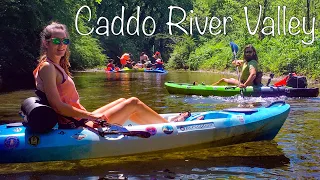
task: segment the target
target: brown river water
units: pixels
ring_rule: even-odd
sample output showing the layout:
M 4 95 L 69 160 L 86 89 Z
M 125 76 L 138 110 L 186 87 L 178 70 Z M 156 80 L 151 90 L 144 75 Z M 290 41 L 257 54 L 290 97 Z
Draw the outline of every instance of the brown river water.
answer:
M 206 72 L 195 72 L 173 71 L 166 74 L 138 73 L 108 74 L 101 72 L 74 73 L 74 80 L 81 98 L 81 103 L 89 110 L 93 110 L 107 103 L 122 97 L 126 98 L 136 96 L 159 113 L 179 112 L 188 110 L 197 111 L 218 110 L 231 107 L 235 107 L 244 102 L 254 103 L 264 106 L 275 100 L 284 100 L 291 105 L 291 111 L 288 118 L 273 141 L 252 142 L 220 147 L 196 147 L 192 149 L 170 151 L 131 156 L 74 161 L 41 162 L 14 164 L 0 164 L 0 179 L 136 179 L 259 179 L 320 179 L 320 98 L 291 98 L 283 97 L 271 98 L 229 97 L 210 97 L 175 95 L 170 95 L 164 87 L 164 82 L 168 81 L 181 82 L 202 82 L 210 84 L 218 80 L 225 75 Z M 34 95 L 33 90 L 22 90 L 8 93 L 0 94 L 0 123 L 22 121 L 18 114 L 21 102 L 26 98 Z

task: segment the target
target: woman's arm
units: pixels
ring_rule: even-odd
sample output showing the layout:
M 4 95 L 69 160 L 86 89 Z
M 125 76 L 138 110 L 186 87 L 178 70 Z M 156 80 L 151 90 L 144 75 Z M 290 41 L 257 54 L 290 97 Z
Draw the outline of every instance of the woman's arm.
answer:
M 40 68 L 39 73 L 40 78 L 43 82 L 44 89 L 44 93 L 45 93 L 49 103 L 52 108 L 59 114 L 70 117 L 88 118 L 92 118 L 92 113 L 87 111 L 76 108 L 61 101 L 58 90 L 56 85 L 57 83 L 57 73 L 55 68 L 54 65 L 48 63 L 44 63 L 44 65 Z
M 237 66 L 241 66 L 243 64 L 244 60 L 235 60 L 231 62 L 233 63 L 232 64 Z

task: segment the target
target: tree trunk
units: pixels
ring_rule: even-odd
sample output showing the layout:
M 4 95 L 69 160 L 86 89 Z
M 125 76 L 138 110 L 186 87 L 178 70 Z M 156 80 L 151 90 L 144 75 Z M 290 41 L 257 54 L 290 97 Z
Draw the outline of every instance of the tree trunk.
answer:
M 307 30 L 310 30 L 310 0 L 307 0 L 307 18 L 306 16 L 307 20 Z
M 263 31 L 261 31 L 264 27 L 263 23 L 261 23 L 259 29 L 260 29 L 259 32 L 259 40 L 263 40 L 265 36 L 262 32 Z M 266 15 L 267 3 L 269 2 L 266 0 L 264 0 L 263 8 L 263 12 L 262 19 L 265 19 Z

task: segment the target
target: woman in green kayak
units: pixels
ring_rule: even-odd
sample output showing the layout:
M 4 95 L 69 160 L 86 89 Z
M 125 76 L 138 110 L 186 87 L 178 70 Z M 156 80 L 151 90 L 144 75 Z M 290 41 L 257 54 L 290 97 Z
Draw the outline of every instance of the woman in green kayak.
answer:
M 37 94 L 41 99 L 46 100 L 51 107 L 59 114 L 58 123 L 60 128 L 66 129 L 75 128 L 85 125 L 92 127 L 98 127 L 99 125 L 92 120 L 101 119 L 105 120 L 109 123 L 118 124 L 122 125 L 125 121 L 129 119 L 139 124 L 165 123 L 169 122 L 137 98 L 133 97 L 127 99 L 121 98 L 103 106 L 93 111 L 88 111 L 80 104 L 78 92 L 72 79 L 69 70 L 70 65 L 69 60 L 70 53 L 69 48 L 69 34 L 65 25 L 57 23 L 52 23 L 44 28 L 41 34 L 41 49 L 38 67 L 33 72 L 36 84 Z
M 258 57 L 255 48 L 251 45 L 247 45 L 244 50 L 244 54 L 243 59 L 245 60 L 235 60 L 231 63 L 237 66 L 242 66 L 242 69 L 240 79 L 240 83 L 237 79 L 231 78 L 223 78 L 221 79 L 217 82 L 211 85 L 221 85 L 222 83 L 226 83 L 230 85 L 238 85 L 238 86 L 243 88 L 249 86 L 255 85 L 259 85 L 261 84 L 262 72 L 259 72 L 258 59 Z

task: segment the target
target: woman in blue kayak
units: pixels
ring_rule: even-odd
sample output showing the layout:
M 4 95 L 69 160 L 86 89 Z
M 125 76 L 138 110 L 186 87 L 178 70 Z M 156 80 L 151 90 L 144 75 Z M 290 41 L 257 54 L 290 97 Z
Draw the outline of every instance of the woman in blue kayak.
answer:
M 231 78 L 223 78 L 221 79 L 217 82 L 211 85 L 221 85 L 222 83 L 226 83 L 230 85 L 238 85 L 238 86 L 243 88 L 249 86 L 255 85 L 259 85 L 261 84 L 262 72 L 259 72 L 258 59 L 258 57 L 255 48 L 251 45 L 247 45 L 244 50 L 244 54 L 243 59 L 245 60 L 235 60 L 231 63 L 237 66 L 242 66 L 242 69 L 240 79 L 240 83 L 237 79 Z
M 99 127 L 93 120 L 100 119 L 106 120 L 109 123 L 114 123 L 122 125 L 125 121 L 129 119 L 139 124 L 165 123 L 169 122 L 153 110 L 135 97 L 127 98 L 129 99 L 121 98 L 91 112 L 86 110 L 79 102 L 79 96 L 68 68 L 70 67 L 69 58 L 70 55 L 69 46 L 70 41 L 68 32 L 65 25 L 57 23 L 52 23 L 44 28 L 41 34 L 41 49 L 38 67 L 33 71 L 36 83 L 37 95 L 41 98 L 46 100 L 49 104 L 59 115 L 58 123 L 60 128 L 68 129 L 75 128 L 85 125 L 92 127 Z

